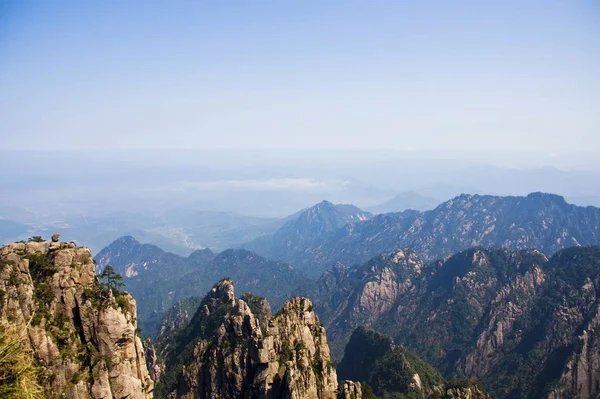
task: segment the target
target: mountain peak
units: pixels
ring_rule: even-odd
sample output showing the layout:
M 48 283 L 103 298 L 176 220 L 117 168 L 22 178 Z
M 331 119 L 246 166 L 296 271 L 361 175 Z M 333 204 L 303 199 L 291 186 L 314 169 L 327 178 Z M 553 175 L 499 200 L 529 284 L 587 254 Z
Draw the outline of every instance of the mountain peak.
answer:
M 564 197 L 560 195 L 550 193 L 540 192 L 533 192 L 528 194 L 526 198 L 529 199 L 533 199 L 552 202 L 558 204 L 567 204 L 567 203 Z
M 314 206 L 322 206 L 333 207 L 336 205 L 331 202 L 327 200 L 324 200 L 322 201 L 316 205 Z
M 103 249 L 95 256 L 97 273 L 101 271 L 109 264 L 113 266 L 118 273 L 130 277 L 137 275 L 140 267 L 147 269 L 152 263 L 156 263 L 155 259 L 164 254 L 164 251 L 155 245 L 141 243 L 131 236 L 124 236 L 117 239 Z
M 189 255 L 188 258 L 189 259 L 196 262 L 203 263 L 209 262 L 211 260 L 215 257 L 215 253 L 209 248 L 203 248 L 205 249 L 200 249 L 196 250 Z
M 110 245 L 116 244 L 119 245 L 125 245 L 129 246 L 134 245 L 138 246 L 142 244 L 132 236 L 128 235 L 127 235 L 120 237 L 113 241 Z
M 233 304 L 235 300 L 235 294 L 233 280 L 227 277 L 221 280 L 213 286 L 208 295 L 208 297 L 220 300 L 225 303 L 229 303 Z
M 360 397 L 361 385 L 348 381 L 339 387 L 335 370 L 332 366 L 325 331 L 315 313 L 311 302 L 305 298 L 294 298 L 287 301 L 279 312 L 273 316 L 268 315 L 268 303 L 261 298 L 246 296 L 253 304 L 233 296 L 233 283 L 229 278 L 219 282 L 203 300 L 188 329 L 181 330 L 179 335 L 189 346 L 173 344 L 167 335 L 157 348 L 164 348 L 168 377 L 160 388 L 164 396 L 175 397 L 174 392 L 183 387 L 185 391 L 197 393 L 198 397 L 276 397 L 333 399 L 337 398 Z M 194 356 L 186 356 L 186 351 L 193 347 Z M 225 293 L 225 297 L 219 295 L 220 290 Z M 183 364 L 184 368 L 173 366 Z M 226 372 L 227 378 L 220 377 Z

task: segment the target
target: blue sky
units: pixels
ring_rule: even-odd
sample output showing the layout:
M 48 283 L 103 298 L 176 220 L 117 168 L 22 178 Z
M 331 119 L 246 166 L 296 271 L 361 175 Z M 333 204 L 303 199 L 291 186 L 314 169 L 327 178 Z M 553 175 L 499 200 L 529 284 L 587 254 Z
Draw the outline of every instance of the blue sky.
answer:
M 0 10 L 0 137 L 4 148 L 199 148 L 378 149 L 457 151 L 524 150 L 551 153 L 597 151 L 600 145 L 600 1 L 489 1 L 378 1 L 307 0 L 251 1 L 53 1 L 3 0 Z

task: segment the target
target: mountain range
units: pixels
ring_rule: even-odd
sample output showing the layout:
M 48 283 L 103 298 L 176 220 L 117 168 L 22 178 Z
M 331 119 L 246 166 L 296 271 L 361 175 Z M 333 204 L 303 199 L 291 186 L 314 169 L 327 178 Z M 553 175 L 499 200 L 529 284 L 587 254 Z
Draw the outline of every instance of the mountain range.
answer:
M 380 255 L 363 264 L 347 267 L 339 263 L 315 282 L 306 279 L 273 316 L 268 301 L 249 292 L 237 298 L 231 278 L 222 278 L 202 299 L 192 297 L 176 303 L 165 313 L 155 343 L 140 340 L 136 300 L 119 287 L 115 272 L 108 270 L 96 277 L 90 251 L 68 242 L 34 242 L 5 245 L 0 251 L 0 347 L 14 348 L 21 357 L 8 364 L 0 357 L 1 371 L 13 377 L 20 366 L 29 371 L 28 387 L 50 398 L 64 397 L 73 399 L 102 397 L 163 398 L 358 398 L 452 398 L 471 399 L 498 398 L 593 398 L 600 394 L 600 344 L 597 339 L 600 327 L 600 247 L 569 247 L 549 257 L 534 249 L 516 250 L 475 247 L 435 261 L 423 261 L 415 251 L 403 249 Z M 229 250 L 217 255 L 201 250 L 192 257 L 186 279 L 197 278 L 194 293 L 199 298 L 202 281 L 224 270 L 240 272 L 240 281 L 260 289 L 294 283 L 285 275 L 276 275 L 286 264 L 268 261 L 244 250 Z M 124 237 L 120 243 L 138 247 L 115 251 L 115 261 L 136 255 L 142 263 L 117 267 L 134 278 L 163 270 L 160 262 L 150 262 L 140 254 L 147 250 L 163 260 L 173 257 Z M 341 359 L 337 372 L 334 360 Z
M 581 207 L 569 204 L 560 196 L 542 193 L 533 193 L 523 197 L 505 197 L 481 195 L 461 195 L 443 203 L 432 210 L 423 212 L 410 210 L 347 220 L 335 217 L 335 206 L 326 206 L 319 204 L 308 210 L 296 222 L 289 222 L 271 235 L 259 238 L 245 245 L 249 249 L 270 258 L 282 260 L 311 275 L 318 275 L 336 262 L 351 264 L 364 262 L 382 253 L 409 246 L 425 260 L 434 260 L 474 246 L 495 247 L 514 249 L 536 248 L 550 255 L 565 247 L 600 244 L 600 208 L 590 207 Z M 307 217 L 312 214 L 319 214 L 319 217 Z M 330 220 L 339 220 L 338 224 L 331 223 Z M 322 214 L 329 211 L 329 216 Z
M 374 216 L 351 205 L 337 205 L 324 201 L 288 217 L 286 222 L 272 234 L 266 235 L 243 246 L 251 250 L 233 249 L 216 254 L 209 249 L 198 250 L 185 257 L 166 252 L 154 245 L 142 244 L 131 237 L 122 237 L 98 253 L 95 259 L 99 272 L 109 263 L 122 275 L 127 289 L 140 299 L 140 323 L 149 336 L 155 336 L 160 325 L 162 313 L 180 299 L 196 295 L 209 287 L 211 282 L 227 276 L 236 279 L 238 286 L 267 297 L 274 306 L 278 307 L 299 287 L 308 285 L 323 272 L 338 262 L 352 266 L 398 248 L 409 248 L 424 262 L 430 262 L 474 246 L 515 249 L 534 248 L 550 255 L 567 246 L 600 244 L 600 209 L 592 207 L 579 207 L 566 203 L 562 197 L 549 194 L 534 193 L 524 197 L 503 197 L 462 195 L 444 203 L 429 212 L 407 211 Z M 283 285 L 277 283 L 280 278 L 287 282 Z
M 366 221 L 372 218 L 372 214 L 363 211 L 352 205 L 333 204 L 327 201 L 322 202 L 300 212 L 272 234 L 263 236 L 242 246 L 271 259 L 285 259 L 302 267 L 305 272 L 314 274 L 312 269 L 305 267 L 306 262 L 300 261 L 298 254 L 309 248 L 320 246 L 327 238 L 346 226 Z
M 139 322 L 146 336 L 157 338 L 157 356 L 173 366 L 191 361 L 188 348 L 184 359 L 170 351 L 177 342 L 193 340 L 181 336 L 200 316 L 205 305 L 199 295 L 215 281 L 230 276 L 242 290 L 266 297 L 276 310 L 294 296 L 309 298 L 327 331 L 327 338 L 332 362 L 342 360 L 353 333 L 364 326 L 389 337 L 392 346 L 370 364 L 374 370 L 386 370 L 393 359 L 432 382 L 418 394 L 428 398 L 444 385 L 479 389 L 476 383 L 459 384 L 446 379 L 469 378 L 498 398 L 593 397 L 598 391 L 600 373 L 594 372 L 597 362 L 597 288 L 600 284 L 600 248 L 585 246 L 599 243 L 599 208 L 569 205 L 561 196 L 535 192 L 525 197 L 461 195 L 427 212 L 411 211 L 373 215 L 350 205 L 337 205 L 324 201 L 292 216 L 275 231 L 245 245 L 249 249 L 229 249 L 216 254 L 209 249 L 199 250 L 184 258 L 126 236 L 119 239 L 95 256 L 98 272 L 110 264 L 122 275 L 125 286 L 139 300 Z M 403 386 L 390 387 L 364 370 L 359 380 L 381 397 L 412 394 L 415 382 L 409 379 Z M 269 316 L 257 310 L 265 304 L 250 294 L 242 296 L 257 318 L 269 325 Z M 170 384 L 164 394 L 181 384 L 182 375 L 171 374 L 163 383 Z M 214 339 L 204 334 L 201 342 Z
M 467 377 L 480 381 L 493 396 L 499 398 L 592 397 L 600 393 L 599 352 L 598 329 L 600 325 L 600 247 L 572 247 L 560 251 L 549 258 L 539 251 L 473 248 L 458 253 L 446 259 L 430 262 L 423 262 L 414 251 L 407 249 L 381 255 L 362 265 L 349 267 L 340 264 L 324 274 L 314 286 L 296 293 L 311 298 L 327 329 L 333 358 L 340 359 L 352 332 L 358 326 L 367 325 L 392 337 L 394 342 L 412 349 L 448 377 Z
M 187 324 L 164 330 L 158 338 L 154 351 L 158 360 L 154 368 L 159 372 L 155 397 L 180 398 L 272 398 L 377 399 L 364 376 L 373 365 L 379 379 L 369 379 L 380 398 L 424 398 L 489 399 L 488 395 L 471 381 L 447 383 L 439 373 L 415 354 L 401 347 L 378 345 L 379 354 L 369 344 L 370 333 L 360 334 L 359 328 L 348 347 L 346 359 L 357 372 L 351 373 L 345 368 L 341 373 L 352 374 L 362 379 L 362 383 L 346 379 L 336 372 L 336 367 L 331 361 L 326 333 L 309 298 L 294 298 L 286 301 L 280 310 L 272 315 L 268 302 L 262 298 L 246 295 L 237 299 L 233 282 L 229 279 L 223 279 L 213 286 L 200 303 L 195 314 Z M 365 353 L 378 356 L 374 364 L 359 361 Z

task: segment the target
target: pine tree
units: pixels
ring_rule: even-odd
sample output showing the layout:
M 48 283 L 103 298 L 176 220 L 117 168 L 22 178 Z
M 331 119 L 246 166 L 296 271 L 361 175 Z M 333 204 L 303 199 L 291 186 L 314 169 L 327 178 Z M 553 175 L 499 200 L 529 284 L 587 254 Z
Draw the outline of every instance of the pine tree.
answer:
M 119 293 L 119 289 L 124 286 L 121 275 L 117 273 L 111 265 L 107 265 L 104 269 L 101 275 L 99 276 L 100 280 L 104 280 L 107 282 L 103 284 L 105 289 L 112 291 L 115 295 Z

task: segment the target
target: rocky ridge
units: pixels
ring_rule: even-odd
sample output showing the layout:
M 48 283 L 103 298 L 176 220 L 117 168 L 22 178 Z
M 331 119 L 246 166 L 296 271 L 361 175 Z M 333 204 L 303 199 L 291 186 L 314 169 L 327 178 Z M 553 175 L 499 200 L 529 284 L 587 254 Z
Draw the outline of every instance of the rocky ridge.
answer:
M 165 359 L 165 366 L 169 373 L 161 379 L 158 389 L 161 395 L 171 398 L 301 398 L 327 399 L 342 398 L 362 398 L 360 384 L 348 381 L 338 384 L 335 368 L 331 361 L 325 331 L 314 311 L 312 303 L 307 298 L 295 298 L 286 302 L 274 316 L 267 317 L 269 310 L 258 301 L 251 304 L 235 297 L 232 280 L 224 279 L 214 286 L 204 299 L 189 325 L 184 329 L 159 337 L 157 348 Z
M 105 289 L 97 282 L 90 251 L 67 242 L 30 242 L 5 245 L 0 251 L 0 321 L 13 325 L 23 333 L 24 344 L 31 352 L 40 372 L 39 378 L 47 398 L 66 398 L 73 399 L 96 398 L 110 399 L 115 398 L 147 399 L 153 397 L 153 384 L 146 367 L 146 359 L 140 338 L 136 334 L 136 302 L 130 295 Z
M 366 264 L 349 268 L 340 264 L 324 274 L 318 283 L 300 293 L 312 298 L 318 313 L 323 314 L 334 357 L 339 359 L 342 347 L 349 340 L 348 331 L 365 324 L 392 337 L 394 341 L 413 350 L 448 377 L 469 377 L 480 381 L 494 397 L 555 398 L 592 398 L 599 393 L 600 379 L 598 332 L 598 290 L 600 286 L 600 247 L 574 247 L 560 251 L 549 259 L 539 251 L 473 248 L 439 261 L 424 263 L 411 250 L 400 250 L 375 258 Z
M 600 245 L 600 208 L 575 206 L 566 202 L 562 196 L 544 193 L 532 193 L 523 197 L 517 196 L 461 195 L 445 202 L 430 211 L 422 212 L 410 210 L 402 212 L 381 214 L 365 220 L 354 220 L 338 227 L 325 230 L 315 227 L 320 233 L 317 240 L 304 240 L 274 239 L 279 236 L 286 237 L 295 234 L 296 230 L 283 227 L 272 236 L 274 240 L 263 238 L 247 244 L 248 248 L 271 258 L 284 260 L 311 274 L 320 274 L 336 262 L 352 265 L 366 261 L 380 254 L 393 251 L 399 248 L 409 247 L 417 253 L 421 259 L 427 262 L 446 257 L 475 246 L 515 249 L 536 248 L 549 256 L 568 246 Z M 302 236 L 312 237 L 308 232 Z

